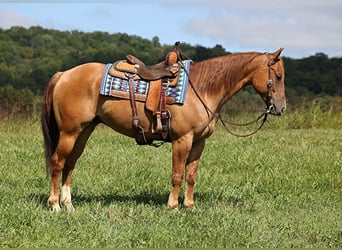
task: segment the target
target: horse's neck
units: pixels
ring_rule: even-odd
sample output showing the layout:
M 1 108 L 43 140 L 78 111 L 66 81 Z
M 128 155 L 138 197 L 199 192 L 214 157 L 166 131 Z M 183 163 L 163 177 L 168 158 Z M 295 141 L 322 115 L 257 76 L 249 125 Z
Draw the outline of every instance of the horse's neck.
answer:
M 195 77 L 197 83 L 195 87 L 199 90 L 201 96 L 203 96 L 205 102 L 214 110 L 219 112 L 223 104 L 226 102 L 235 94 L 250 82 L 250 75 L 256 68 L 258 64 L 255 59 L 260 53 L 241 53 L 232 55 L 214 58 L 203 62 L 197 63 Z

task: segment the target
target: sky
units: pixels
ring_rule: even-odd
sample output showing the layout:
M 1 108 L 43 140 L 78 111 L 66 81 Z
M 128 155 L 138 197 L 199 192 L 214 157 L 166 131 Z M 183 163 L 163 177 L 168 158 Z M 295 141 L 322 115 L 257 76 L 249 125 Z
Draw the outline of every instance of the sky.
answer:
M 102 31 L 112 34 L 119 32 L 151 39 L 157 35 L 161 44 L 173 45 L 177 40 L 194 46 L 199 45 L 211 48 L 218 44 L 222 45 L 229 52 L 243 52 L 247 51 L 272 52 L 281 47 L 285 48 L 283 55 L 292 58 L 303 58 L 323 52 L 330 57 L 342 57 L 342 0 L 336 0 L 110 0 L 68 0 L 57 0 L 47 1 L 33 0 L 29 1 L 19 0 L 0 0 L 0 28 L 7 29 L 13 26 L 21 26 L 25 27 L 36 26 L 64 31 L 76 30 L 85 32 Z

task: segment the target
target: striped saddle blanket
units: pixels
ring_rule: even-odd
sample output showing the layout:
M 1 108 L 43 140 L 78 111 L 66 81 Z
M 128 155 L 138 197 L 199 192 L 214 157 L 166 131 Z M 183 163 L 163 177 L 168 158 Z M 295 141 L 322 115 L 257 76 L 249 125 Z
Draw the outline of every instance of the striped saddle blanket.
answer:
M 129 84 L 127 79 L 112 75 L 109 72 L 113 64 L 107 64 L 104 71 L 101 84 L 100 91 L 101 95 L 109 96 L 126 99 L 129 99 Z M 189 72 L 191 60 L 184 60 L 183 63 L 185 69 L 181 68 L 178 79 L 177 83 L 173 86 L 168 86 L 164 84 L 164 87 L 166 87 L 166 96 L 173 99 L 172 103 L 183 104 L 185 100 L 186 95 L 188 86 L 188 74 L 185 72 Z M 134 87 L 136 96 L 136 100 L 144 102 L 148 94 L 150 87 L 150 81 L 146 81 L 142 79 L 135 79 L 134 82 Z

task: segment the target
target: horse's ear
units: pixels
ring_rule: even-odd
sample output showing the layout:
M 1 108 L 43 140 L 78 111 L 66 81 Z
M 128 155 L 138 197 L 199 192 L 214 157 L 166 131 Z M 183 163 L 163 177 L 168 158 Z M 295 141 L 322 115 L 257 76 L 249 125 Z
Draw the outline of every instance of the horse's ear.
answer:
M 276 61 L 278 60 L 281 53 L 284 49 L 285 48 L 281 48 L 276 51 L 272 53 L 272 58 L 275 62 Z
M 281 48 L 276 51 L 272 53 L 270 53 L 270 62 L 268 62 L 272 65 L 276 63 L 276 62 L 280 60 L 279 58 L 281 53 L 282 52 L 284 48 Z

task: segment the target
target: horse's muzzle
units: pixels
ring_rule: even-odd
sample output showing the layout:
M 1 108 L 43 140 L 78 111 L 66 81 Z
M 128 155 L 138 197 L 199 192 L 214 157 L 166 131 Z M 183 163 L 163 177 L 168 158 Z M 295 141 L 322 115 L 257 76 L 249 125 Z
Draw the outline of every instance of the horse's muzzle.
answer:
M 278 116 L 280 116 L 285 112 L 286 108 L 286 106 L 280 106 L 280 108 L 276 107 L 278 106 L 273 104 L 269 107 L 268 106 L 269 114 L 270 114 Z

